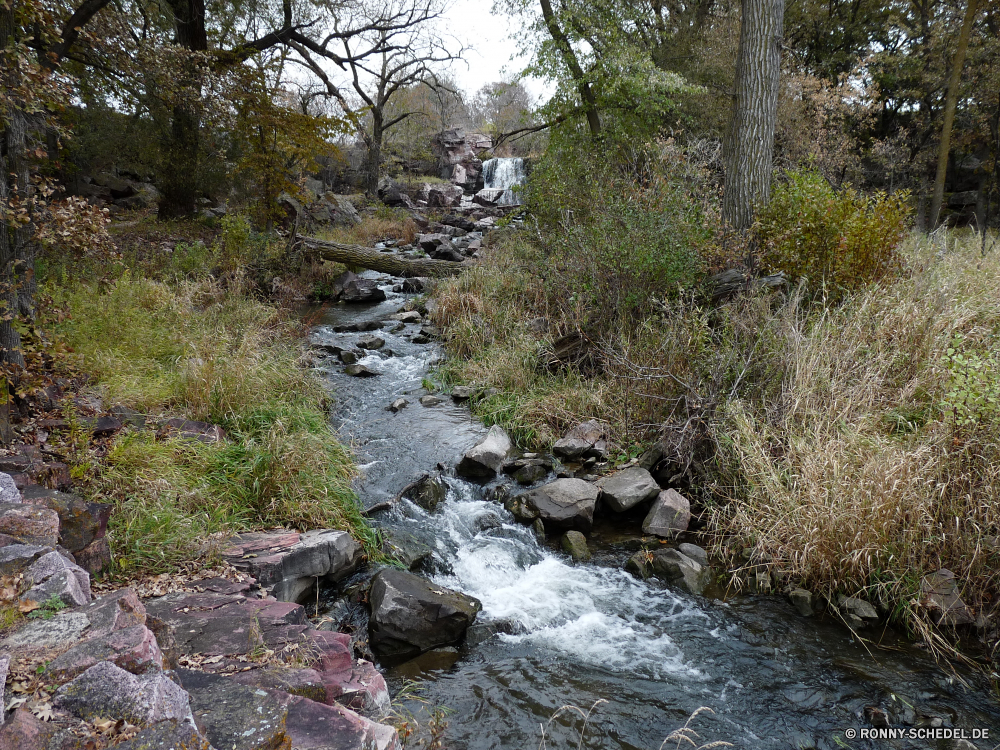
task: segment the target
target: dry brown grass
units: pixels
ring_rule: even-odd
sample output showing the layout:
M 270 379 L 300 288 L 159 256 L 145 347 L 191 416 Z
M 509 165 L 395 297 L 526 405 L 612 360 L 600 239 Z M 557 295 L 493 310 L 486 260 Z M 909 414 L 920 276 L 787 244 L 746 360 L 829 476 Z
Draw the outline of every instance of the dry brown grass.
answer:
M 413 243 L 420 230 L 418 226 L 406 212 L 383 207 L 379 207 L 374 215 L 364 215 L 362 223 L 352 227 L 335 227 L 319 233 L 321 239 L 348 244 L 356 244 L 369 247 L 380 241 L 395 240 L 406 243 Z
M 945 253 L 931 241 L 915 239 L 907 250 L 913 273 L 889 286 L 862 291 L 839 308 L 782 318 L 786 367 L 778 400 L 756 404 L 736 397 L 722 407 L 714 428 L 723 471 L 710 521 L 721 542 L 736 538 L 748 564 L 800 580 L 825 595 L 859 593 L 904 616 L 915 613 L 914 598 L 923 575 L 945 566 L 964 581 L 967 602 L 984 606 L 995 591 L 1000 550 L 989 543 L 1000 531 L 1000 423 L 988 413 L 971 425 L 957 426 L 952 408 L 954 379 L 944 358 L 958 334 L 964 337 L 961 347 L 970 352 L 996 348 L 1000 329 L 1000 255 L 982 256 L 974 237 Z M 1000 381 L 1000 372 L 987 372 L 984 378 Z
M 745 297 L 711 309 L 691 297 L 663 304 L 658 313 L 602 330 L 595 344 L 604 363 L 603 372 L 588 376 L 572 371 L 552 373 L 539 366 L 539 355 L 560 332 L 586 325 L 586 311 L 567 313 L 540 276 L 538 253 L 526 239 L 501 242 L 474 271 L 438 285 L 436 320 L 446 331 L 453 358 L 443 369 L 444 378 L 499 390 L 476 406 L 482 417 L 510 428 L 523 442 L 544 447 L 575 422 L 593 417 L 607 422 L 613 444 L 624 454 L 634 454 L 653 437 L 674 436 L 681 461 L 691 460 L 688 491 L 704 504 L 716 553 L 728 557 L 737 578 L 766 569 L 780 581 L 802 583 L 821 596 L 861 595 L 908 621 L 920 612 L 916 602 L 921 576 L 947 566 L 961 579 L 967 603 L 988 609 L 998 596 L 1000 516 L 1000 411 L 986 409 L 967 425 L 956 421 L 956 371 L 945 358 L 950 346 L 978 359 L 974 389 L 1000 395 L 1000 368 L 994 353 L 1000 350 L 1000 252 L 985 253 L 977 236 L 954 234 L 946 238 L 911 237 L 902 250 L 908 265 L 900 277 L 858 292 L 834 306 L 793 292 L 786 297 Z M 530 321 L 547 317 L 549 330 L 539 333 Z

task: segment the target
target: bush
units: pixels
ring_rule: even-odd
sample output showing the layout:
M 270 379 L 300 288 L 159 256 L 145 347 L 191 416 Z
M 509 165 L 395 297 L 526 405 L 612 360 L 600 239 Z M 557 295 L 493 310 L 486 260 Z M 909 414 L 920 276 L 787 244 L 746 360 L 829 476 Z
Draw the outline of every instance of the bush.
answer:
M 765 267 L 772 271 L 782 271 L 794 281 L 805 279 L 811 290 L 823 290 L 833 299 L 872 282 L 878 282 L 901 269 L 901 258 L 898 249 L 910 223 L 909 193 L 863 195 L 848 186 L 836 192 L 817 171 L 791 171 L 784 182 L 777 185 L 770 203 L 760 211 L 756 231 Z

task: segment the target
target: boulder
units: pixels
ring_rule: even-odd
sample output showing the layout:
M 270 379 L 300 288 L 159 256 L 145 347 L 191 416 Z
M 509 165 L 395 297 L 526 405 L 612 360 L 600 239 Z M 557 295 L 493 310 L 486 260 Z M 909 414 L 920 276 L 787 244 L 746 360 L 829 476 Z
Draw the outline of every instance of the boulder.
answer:
M 140 731 L 130 739 L 115 745 L 115 750 L 214 750 L 209 742 L 196 728 L 192 723 L 173 720 L 160 722 Z
M 549 468 L 543 461 L 533 461 L 525 464 L 515 469 L 511 476 L 521 485 L 532 485 L 548 476 Z
M 105 537 L 108 523 L 113 505 L 106 503 L 88 502 L 75 495 L 34 485 L 25 489 L 24 496 L 24 503 L 47 508 L 56 512 L 59 517 L 60 525 L 59 544 L 74 554 L 96 541 Z
M 463 193 L 462 187 L 455 185 L 433 184 L 428 186 L 427 195 L 427 200 L 428 206 L 432 208 L 439 207 L 450 207 L 460 205 Z
M 285 667 L 278 665 L 274 665 L 263 668 L 254 669 L 244 672 L 238 672 L 231 676 L 233 680 L 245 686 L 281 691 L 289 694 L 305 697 L 318 702 L 325 702 L 327 698 L 327 692 L 322 680 L 321 673 L 314 669 Z
M 460 642 L 467 628 L 474 622 L 482 604 L 476 599 L 437 585 L 411 573 L 389 568 L 382 571 L 374 578 L 369 596 L 371 611 L 369 629 L 371 646 L 386 657 L 409 658 L 437 647 Z
M 709 559 L 707 551 L 701 547 L 690 543 L 681 543 L 678 547 L 679 551 L 686 556 L 705 566 L 709 566 Z
M 525 511 L 526 520 L 542 519 L 547 528 L 568 529 L 588 533 L 593 525 L 593 517 L 599 492 L 595 486 L 583 480 L 574 478 L 562 478 L 541 486 L 519 496 L 520 504 Z
M 416 239 L 416 244 L 424 251 L 430 253 L 442 246 L 451 246 L 451 241 L 449 235 L 442 233 L 429 233 L 418 235 Z
M 86 616 L 75 611 L 57 615 L 48 620 L 42 619 L 29 622 L 7 637 L 0 644 L 5 648 L 11 649 L 24 648 L 32 649 L 64 647 L 68 644 L 77 642 L 83 635 L 90 624 Z
M 412 294 L 423 292 L 430 283 L 430 279 L 425 277 L 413 277 L 402 280 L 402 293 Z
M 17 487 L 13 478 L 8 474 L 4 472 L 0 472 L 0 504 L 13 503 L 18 503 L 22 502 L 22 496 L 20 491 Z
M 616 512 L 622 512 L 656 497 L 659 492 L 659 487 L 648 471 L 637 466 L 632 466 L 603 478 L 596 483 L 601 492 L 601 500 Z
M 306 698 L 294 697 L 287 703 L 286 731 L 292 747 L 296 750 L 399 750 L 400 746 L 397 731 L 391 726 L 371 721 L 344 707 L 319 703 Z
M 384 539 L 382 547 L 384 553 L 402 564 L 409 570 L 413 570 L 417 568 L 425 561 L 431 558 L 433 551 L 431 547 L 408 533 L 395 529 L 382 529 Z
M 658 536 L 664 538 L 671 538 L 687 530 L 691 517 L 689 500 L 675 490 L 669 489 L 659 493 L 657 498 L 643 522 L 642 529 L 644 533 Z
M 711 581 L 711 569 L 698 563 L 675 549 L 659 549 L 651 552 L 641 551 L 632 556 L 626 565 L 627 569 L 643 578 L 656 577 L 678 586 L 691 594 L 700 595 Z
M 386 300 L 386 292 L 380 288 L 377 281 L 373 279 L 367 279 L 356 277 L 345 284 L 342 291 L 339 296 L 339 300 L 348 303 L 372 303 Z
M 85 721 L 100 718 L 123 721 L 142 726 L 166 720 L 190 721 L 192 717 L 187 693 L 163 672 L 141 676 L 134 675 L 108 662 L 102 662 L 91 667 L 70 682 L 61 686 L 52 697 L 54 705 Z
M 421 321 L 421 317 L 420 313 L 414 310 L 394 314 L 388 317 L 392 320 L 400 321 L 404 323 L 418 323 Z
M 392 402 L 386 409 L 394 413 L 398 413 L 407 406 L 409 402 L 406 398 L 400 397 Z
M 498 426 L 494 425 L 483 440 L 467 452 L 456 468 L 459 475 L 474 479 L 490 479 L 496 476 L 512 447 L 512 443 L 503 429 Z
M 0 503 L 0 533 L 14 538 L 25 544 L 52 547 L 58 543 L 60 527 L 58 514 L 50 509 L 21 503 L 19 498 L 18 502 L 10 502 Z
M 317 579 L 331 583 L 341 580 L 355 570 L 361 558 L 361 547 L 347 532 L 331 530 L 317 530 L 300 534 L 295 532 L 266 532 L 245 534 L 234 537 L 223 551 L 223 557 L 234 566 L 249 573 L 279 601 L 297 602 L 306 597 L 309 592 L 315 590 Z
M 54 596 L 59 598 L 66 606 L 73 607 L 91 602 L 90 580 L 87 572 L 56 551 L 52 551 L 41 556 L 25 570 L 24 577 L 30 588 L 20 596 L 21 607 L 32 605 L 42 606 Z
M 471 200 L 478 205 L 490 207 L 499 205 L 500 201 L 506 193 L 506 189 L 502 188 L 484 188 L 476 193 Z
M 440 503 L 446 499 L 447 493 L 447 486 L 441 478 L 428 475 L 420 479 L 407 490 L 406 496 L 416 504 L 428 511 L 434 511 Z
M 34 716 L 30 709 L 20 706 L 0 729 L 0 750 L 47 750 L 54 736 L 60 728 L 52 722 L 44 722 Z
M 52 547 L 46 546 L 21 544 L 17 542 L 0 547 L 0 575 L 15 575 L 28 567 L 43 555 L 53 551 Z
M 877 622 L 879 618 L 878 612 L 873 605 L 857 597 L 846 597 L 842 595 L 838 597 L 838 608 L 845 619 L 851 627 L 863 627 L 869 624 Z
M 9 669 L 11 658 L 9 654 L 0 653 L 0 727 L 4 724 L 5 715 L 6 697 L 6 691 L 5 687 L 9 673 Z
M 606 453 L 605 428 L 597 420 L 590 420 L 574 427 L 567 432 L 565 436 L 553 445 L 553 454 L 561 458 L 572 461 L 590 457 L 602 458 Z
M 110 548 L 107 538 L 103 537 L 96 540 L 86 547 L 73 553 L 78 565 L 85 570 L 92 576 L 97 575 L 111 565 L 112 560 Z
M 363 365 L 357 364 L 347 364 L 344 369 L 345 374 L 355 377 L 359 377 L 364 378 L 377 376 L 379 373 Z
M 587 544 L 586 537 L 580 532 L 573 530 L 565 532 L 560 541 L 562 549 L 570 555 L 574 561 L 584 561 L 589 560 L 591 556 Z
M 814 615 L 813 600 L 813 596 L 811 592 L 802 588 L 795 588 L 787 594 L 791 603 L 801 616 L 808 617 Z
M 433 407 L 441 405 L 445 401 L 441 397 L 431 394 L 423 395 L 419 400 L 420 404 L 425 407 Z
M 385 344 L 385 340 L 378 336 L 371 335 L 362 337 L 357 341 L 357 346 L 363 349 L 370 350 L 377 350 L 383 348 Z
M 930 614 L 936 624 L 953 626 L 970 624 L 974 622 L 971 610 L 960 597 L 958 580 L 950 570 L 943 568 L 922 578 L 920 587 L 921 591 L 920 603 Z
M 452 388 L 451 395 L 452 399 L 457 402 L 462 402 L 470 399 L 475 393 L 475 389 L 469 386 L 456 386 Z

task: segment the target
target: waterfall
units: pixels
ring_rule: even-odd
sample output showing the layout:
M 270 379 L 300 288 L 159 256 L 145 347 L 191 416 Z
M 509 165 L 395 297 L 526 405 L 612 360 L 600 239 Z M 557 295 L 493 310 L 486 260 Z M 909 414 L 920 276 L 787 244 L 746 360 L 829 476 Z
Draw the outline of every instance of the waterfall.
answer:
M 484 162 L 482 172 L 485 189 L 493 189 L 504 190 L 503 194 L 495 205 L 510 206 L 520 205 L 521 201 L 512 187 L 523 185 L 526 177 L 525 160 L 517 156 L 515 158 L 493 158 Z

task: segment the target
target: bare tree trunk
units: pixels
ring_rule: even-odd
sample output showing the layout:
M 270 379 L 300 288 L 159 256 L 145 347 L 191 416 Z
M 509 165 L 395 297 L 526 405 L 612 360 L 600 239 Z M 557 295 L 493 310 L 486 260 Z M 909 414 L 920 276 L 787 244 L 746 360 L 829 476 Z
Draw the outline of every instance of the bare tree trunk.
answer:
M 373 112 L 373 124 L 371 140 L 367 145 L 368 149 L 365 164 L 365 178 L 366 192 L 371 196 L 376 196 L 379 182 L 381 162 L 381 155 L 384 136 L 384 131 L 380 117 Z
M 473 264 L 429 259 L 408 259 L 380 252 L 374 249 L 361 246 L 331 242 L 301 235 L 300 241 L 317 256 L 323 259 L 368 269 L 401 277 L 444 277 L 457 275 L 468 268 Z
M 743 232 L 752 226 L 756 206 L 769 201 L 780 72 L 784 0 L 742 0 L 742 20 L 738 53 L 732 117 L 724 143 L 725 189 L 723 204 L 723 221 L 728 227 Z
M 950 143 L 963 67 L 969 40 L 978 9 L 978 0 L 969 0 L 959 37 L 958 44 L 954 57 L 947 91 L 940 143 L 938 152 L 937 167 L 932 197 L 929 219 L 929 227 L 932 231 L 937 227 L 940 211 L 942 205 L 950 150 Z

